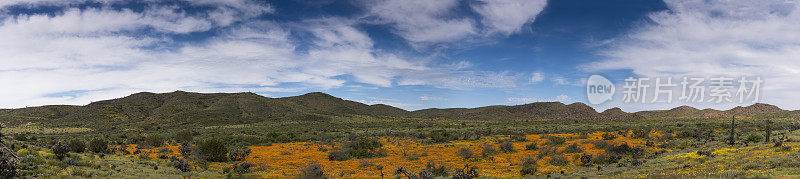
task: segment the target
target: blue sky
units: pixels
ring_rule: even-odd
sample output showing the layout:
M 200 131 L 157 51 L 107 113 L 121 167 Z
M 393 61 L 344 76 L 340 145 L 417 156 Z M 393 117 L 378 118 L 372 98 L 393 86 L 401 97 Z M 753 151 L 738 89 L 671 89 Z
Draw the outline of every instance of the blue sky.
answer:
M 800 84 L 794 77 L 800 74 L 800 46 L 798 1 L 678 1 L 636 0 L 586 1 L 505 0 L 487 1 L 428 0 L 260 1 L 256 0 L 198 1 L 46 0 L 20 1 L 0 1 L 0 84 L 5 89 L 0 97 L 0 109 L 55 104 L 87 104 L 93 101 L 116 98 L 142 91 L 167 92 L 178 90 L 201 92 L 253 92 L 270 97 L 291 96 L 320 91 L 351 100 L 372 104 L 383 103 L 410 110 L 429 108 L 474 107 L 493 105 L 513 105 L 541 101 L 586 102 L 585 79 L 591 74 L 601 74 L 616 83 L 618 95 L 610 102 L 592 106 L 600 110 L 616 106 L 628 111 L 648 109 L 666 109 L 682 105 L 723 109 L 748 103 L 663 103 L 633 104 L 620 102 L 621 82 L 628 77 L 669 77 L 758 76 L 766 79 L 759 101 L 778 105 L 785 109 L 799 109 L 800 95 L 792 93 Z

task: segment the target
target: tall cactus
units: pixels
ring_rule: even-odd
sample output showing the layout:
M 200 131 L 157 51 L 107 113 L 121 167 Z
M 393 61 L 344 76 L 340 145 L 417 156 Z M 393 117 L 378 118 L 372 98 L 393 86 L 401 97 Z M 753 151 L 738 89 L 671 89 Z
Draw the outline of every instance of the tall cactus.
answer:
M 767 143 L 771 141 L 770 138 L 771 138 L 772 128 L 771 130 L 772 121 L 769 119 L 767 119 L 767 121 L 765 125 L 765 138 L 764 142 Z
M 730 131 L 729 134 L 730 134 L 729 139 L 729 145 L 733 146 L 734 144 L 735 146 L 735 117 L 734 115 L 731 119 Z

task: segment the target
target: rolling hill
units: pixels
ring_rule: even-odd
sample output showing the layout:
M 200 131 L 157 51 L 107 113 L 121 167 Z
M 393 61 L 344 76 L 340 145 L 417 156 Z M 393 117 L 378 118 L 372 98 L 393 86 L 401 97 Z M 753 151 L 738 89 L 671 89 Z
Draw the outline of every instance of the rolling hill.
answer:
M 681 119 L 700 118 L 728 118 L 734 116 L 738 118 L 762 116 L 771 117 L 798 117 L 798 111 L 786 111 L 772 105 L 758 103 L 753 105 L 722 111 L 710 109 L 702 110 L 687 106 L 678 107 L 668 110 L 644 111 L 628 113 L 616 108 L 609 109 L 600 113 L 588 105 L 581 103 L 564 104 L 559 102 L 541 102 L 510 106 L 501 105 L 472 108 L 425 109 L 414 111 L 409 111 L 383 104 L 369 105 L 339 98 L 323 93 L 317 92 L 296 96 L 281 98 L 270 98 L 251 93 L 197 93 L 177 91 L 169 93 L 156 93 L 142 92 L 121 98 L 95 102 L 82 106 L 59 105 L 0 110 L 0 119 L 5 123 L 21 123 L 27 121 L 54 121 L 75 126 L 83 125 L 89 121 L 107 124 L 120 124 L 143 123 L 166 125 L 176 125 L 197 124 L 201 125 L 236 124 L 270 121 L 323 120 L 336 116 L 343 117 L 359 115 L 367 116 L 409 117 L 434 119 L 438 118 L 486 120 L 519 119 L 569 119 L 592 120 L 639 120 L 647 118 L 677 118 Z

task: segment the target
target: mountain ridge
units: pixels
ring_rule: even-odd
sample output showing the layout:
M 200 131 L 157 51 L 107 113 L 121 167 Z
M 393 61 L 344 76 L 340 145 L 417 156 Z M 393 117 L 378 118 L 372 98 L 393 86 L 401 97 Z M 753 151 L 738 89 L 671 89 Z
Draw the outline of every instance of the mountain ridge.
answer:
M 728 110 L 700 109 L 688 106 L 682 106 L 666 110 L 641 111 L 629 113 L 617 108 L 613 108 L 600 112 L 583 103 L 540 102 L 518 105 L 497 105 L 472 108 L 433 108 L 410 111 L 384 104 L 376 104 L 370 105 L 340 98 L 321 92 L 314 92 L 296 96 L 273 98 L 247 92 L 241 93 L 199 93 L 180 91 L 165 93 L 140 92 L 124 97 L 94 102 L 83 106 L 71 105 L 51 105 L 25 108 L 0 110 L 0 119 L 17 119 L 21 117 L 46 119 L 78 124 L 90 120 L 113 122 L 120 122 L 178 123 L 182 124 L 197 123 L 244 123 L 277 120 L 324 120 L 331 117 L 342 116 L 375 116 L 421 118 L 449 118 L 487 120 L 523 119 L 596 120 L 639 120 L 649 118 L 676 118 L 680 119 L 703 118 L 740 118 L 760 116 L 777 117 L 797 117 L 800 112 L 784 110 L 774 105 L 758 103 L 744 107 L 740 106 Z

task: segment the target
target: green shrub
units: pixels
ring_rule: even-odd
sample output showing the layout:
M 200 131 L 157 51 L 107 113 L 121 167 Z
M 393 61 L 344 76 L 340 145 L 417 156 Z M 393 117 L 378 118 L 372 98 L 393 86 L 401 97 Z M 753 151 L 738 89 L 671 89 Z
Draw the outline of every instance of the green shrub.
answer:
M 470 164 L 464 164 L 466 165 L 462 168 L 460 168 L 456 169 L 452 177 L 454 179 L 469 179 L 478 178 L 480 175 L 477 167 L 469 165 Z
M 537 159 L 529 155 L 523 158 L 522 159 L 522 169 L 520 170 L 520 174 L 523 176 L 530 175 L 534 175 L 538 170 L 538 168 Z
M 107 152 L 108 148 L 108 144 L 104 139 L 98 138 L 93 138 L 89 143 L 89 147 L 90 151 L 97 153 L 103 153 Z
M 247 156 L 252 153 L 252 150 L 250 148 L 246 147 L 241 147 L 243 148 L 239 148 L 232 151 L 228 154 L 231 161 L 241 161 L 245 160 Z
M 619 159 L 619 157 L 618 156 L 609 154 L 608 151 L 606 151 L 598 154 L 591 159 L 593 164 L 607 164 L 616 163 Z
M 601 137 L 602 137 L 602 140 L 613 140 L 617 138 L 617 136 L 615 134 L 611 133 L 603 133 Z
M 17 162 L 13 161 L 12 157 L 7 156 L 12 154 L 7 153 L 6 150 L 0 150 L 0 178 L 15 178 L 17 175 Z
M 429 135 L 432 141 L 438 143 L 445 143 L 451 141 L 454 137 L 449 133 L 443 130 L 437 130 L 430 132 L 430 134 Z
M 579 153 L 583 152 L 583 148 L 576 143 L 573 143 L 567 146 L 563 149 L 563 153 Z
M 182 130 L 175 134 L 175 140 L 178 142 L 183 143 L 192 142 L 194 137 L 194 133 L 192 131 L 188 130 Z
M 592 144 L 595 148 L 602 149 L 607 149 L 614 146 L 614 144 L 608 141 L 600 140 L 585 140 L 584 143 L 588 143 Z
M 156 147 L 160 147 L 164 145 L 165 141 L 166 141 L 164 137 L 160 135 L 149 135 L 147 138 L 147 143 L 149 146 Z
M 525 134 L 521 133 L 514 133 L 509 137 L 513 140 L 519 142 L 527 142 L 527 140 Z
M 237 173 L 245 173 L 249 172 L 250 168 L 254 165 L 248 162 L 242 162 L 238 164 L 235 164 L 233 170 L 233 171 Z
M 432 161 L 428 161 L 424 170 L 425 172 L 430 173 L 432 177 L 445 177 L 449 175 L 447 172 L 447 169 L 445 165 Z
M 492 145 L 487 143 L 482 147 L 481 156 L 484 158 L 486 158 L 495 153 L 497 153 L 497 149 Z
M 67 156 L 70 150 L 65 142 L 61 141 L 59 142 L 58 142 L 51 147 L 51 151 L 52 150 L 54 155 L 60 160 Z
M 556 147 L 548 146 L 544 146 L 546 147 L 542 147 L 537 154 L 540 158 L 545 156 L 550 155 L 558 154 L 557 148 Z
M 643 129 L 638 129 L 633 131 L 632 138 L 637 138 L 648 139 L 651 130 L 646 128 L 641 128 Z
M 756 143 L 760 142 L 764 140 L 764 137 L 760 134 L 753 132 L 747 132 L 749 133 L 745 134 L 744 142 L 749 143 Z
M 566 139 L 562 137 L 553 136 L 549 135 L 545 136 L 544 137 L 548 140 L 543 144 L 545 145 L 552 146 L 556 146 L 564 144 L 566 141 Z
M 498 145 L 500 150 L 501 151 L 505 153 L 511 153 L 515 152 L 515 150 L 513 146 L 513 143 L 511 139 L 504 139 L 498 141 Z
M 219 141 L 215 139 L 209 139 L 200 143 L 197 148 L 199 154 L 201 158 L 211 162 L 227 162 L 227 149 L 224 144 Z
M 85 142 L 79 139 L 73 139 L 67 144 L 70 151 L 73 152 L 77 153 L 81 153 L 85 151 Z
M 307 179 L 325 178 L 324 175 L 325 172 L 321 164 L 315 163 L 311 163 L 300 169 L 300 178 Z
M 175 168 L 183 172 L 186 172 L 190 171 L 191 167 L 190 169 L 191 165 L 185 160 L 174 156 L 170 158 L 171 162 L 170 165 Z
M 192 142 L 185 142 L 181 144 L 178 149 L 183 157 L 188 159 L 189 155 L 190 157 L 191 155 L 194 150 L 193 144 L 190 143 Z
M 348 152 L 345 151 L 341 149 L 334 149 L 336 150 L 332 150 L 328 155 L 328 159 L 332 161 L 345 161 L 350 159 L 351 157 Z
M 526 145 L 526 150 L 538 150 L 538 146 L 537 146 L 536 142 L 532 142 Z
M 380 150 L 382 143 L 375 138 L 367 137 L 361 137 L 349 142 L 344 146 L 346 150 L 351 157 L 360 158 L 370 158 L 383 156 L 383 154 Z
M 569 163 L 569 161 L 566 156 L 560 155 L 555 155 L 557 156 L 552 156 L 549 161 L 549 163 L 555 166 L 563 166 Z
M 465 148 L 460 148 L 458 155 L 463 158 L 466 159 L 472 158 L 474 155 L 473 151 L 468 148 L 464 147 Z
M 583 166 L 587 167 L 592 165 L 592 159 L 593 161 L 592 155 L 584 153 L 585 154 L 581 154 L 580 158 L 579 156 L 580 163 L 581 161 L 580 165 Z
M 626 143 L 624 143 L 617 146 L 612 147 L 606 150 L 608 152 L 611 154 L 616 155 L 630 155 L 636 158 L 643 156 L 645 151 L 643 148 L 639 147 L 631 147 Z

